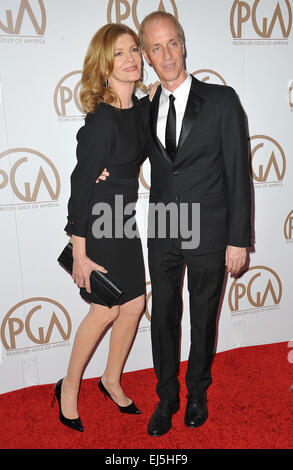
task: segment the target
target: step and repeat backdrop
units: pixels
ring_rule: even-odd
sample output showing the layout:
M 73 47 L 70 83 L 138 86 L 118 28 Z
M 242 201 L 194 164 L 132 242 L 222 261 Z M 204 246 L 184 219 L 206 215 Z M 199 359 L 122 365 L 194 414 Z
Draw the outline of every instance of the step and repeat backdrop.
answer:
M 253 198 L 253 222 L 254 244 L 251 250 L 249 270 L 238 279 L 227 277 L 220 307 L 216 352 L 240 347 L 285 341 L 293 338 L 292 304 L 293 250 L 293 35 L 292 20 L 293 2 L 289 0 L 46 0 L 0 0 L 0 204 L 1 242 L 0 393 L 38 384 L 52 383 L 65 375 L 75 333 L 90 306 L 79 297 L 79 291 L 68 273 L 59 266 L 56 259 L 69 239 L 63 229 L 66 223 L 71 173 L 75 165 L 76 134 L 84 121 L 79 96 L 82 64 L 90 39 L 103 24 L 111 22 L 124 23 L 137 30 L 144 16 L 155 10 L 165 10 L 178 17 L 185 32 L 187 53 L 186 66 L 188 71 L 202 81 L 232 86 L 238 94 L 247 115 L 250 139 Z M 150 176 L 150 167 L 148 159 L 141 168 L 137 216 L 145 254 L 147 306 L 141 320 L 135 341 L 124 370 L 129 371 L 152 367 L 150 328 L 152 293 L 147 261 L 146 234 Z M 95 377 L 103 372 L 108 351 L 109 331 L 102 339 L 85 372 L 84 378 Z M 181 360 L 187 360 L 189 349 L 189 309 L 187 287 L 184 281 L 182 327 Z M 156 78 L 153 70 L 145 66 L 145 84 L 153 83 Z

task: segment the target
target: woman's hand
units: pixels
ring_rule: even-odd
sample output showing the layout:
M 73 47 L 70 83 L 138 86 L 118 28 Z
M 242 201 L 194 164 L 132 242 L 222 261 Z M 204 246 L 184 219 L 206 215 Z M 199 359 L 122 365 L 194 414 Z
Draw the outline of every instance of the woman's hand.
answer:
M 80 287 L 85 287 L 88 293 L 91 293 L 90 282 L 90 274 L 92 270 L 97 270 L 107 274 L 107 270 L 103 267 L 97 264 L 90 259 L 86 255 L 86 247 L 85 238 L 80 236 L 72 235 L 71 240 L 73 247 L 73 262 L 72 277 L 75 283 Z
M 95 263 L 91 260 L 85 255 L 74 259 L 73 264 L 72 277 L 74 281 L 80 288 L 85 287 L 87 292 L 91 294 L 90 281 L 90 274 L 92 270 L 97 270 L 104 273 L 107 273 L 107 270 L 103 267 Z
M 156 81 L 154 84 L 150 84 L 148 87 L 149 95 L 149 99 L 151 102 L 153 98 L 159 85 L 160 85 L 160 81 Z
M 99 183 L 99 180 L 101 180 L 105 181 L 109 175 L 109 173 L 106 168 L 105 168 L 101 174 L 99 176 L 96 181 L 96 183 Z

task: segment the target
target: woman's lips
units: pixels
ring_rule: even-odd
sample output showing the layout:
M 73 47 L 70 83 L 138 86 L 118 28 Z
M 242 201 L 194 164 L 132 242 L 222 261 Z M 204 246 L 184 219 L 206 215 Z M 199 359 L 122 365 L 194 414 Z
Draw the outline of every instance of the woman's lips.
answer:
M 124 68 L 125 72 L 129 72 L 136 71 L 137 70 L 137 66 L 132 66 L 130 67 L 129 67 L 125 69 Z

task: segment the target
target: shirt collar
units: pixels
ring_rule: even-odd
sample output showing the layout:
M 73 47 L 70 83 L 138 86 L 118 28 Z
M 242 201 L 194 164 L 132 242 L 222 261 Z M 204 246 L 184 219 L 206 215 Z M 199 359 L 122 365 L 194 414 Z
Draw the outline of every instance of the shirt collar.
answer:
M 168 100 L 171 93 L 177 100 L 181 98 L 182 99 L 188 96 L 190 89 L 192 78 L 190 74 L 186 73 L 187 76 L 183 83 L 172 92 L 166 89 L 162 86 L 162 92 L 165 96 Z

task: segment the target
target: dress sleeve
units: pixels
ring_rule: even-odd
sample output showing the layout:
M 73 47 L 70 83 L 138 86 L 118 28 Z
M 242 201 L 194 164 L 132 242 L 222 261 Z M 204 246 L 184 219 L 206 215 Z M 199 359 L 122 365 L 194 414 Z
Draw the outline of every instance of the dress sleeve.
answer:
M 87 232 L 89 204 L 96 180 L 106 166 L 110 153 L 111 143 L 111 122 L 108 115 L 105 111 L 105 109 L 99 109 L 93 114 L 87 114 L 85 121 L 85 125 L 79 129 L 76 137 L 78 142 L 76 152 L 77 163 L 71 175 L 71 194 L 68 203 L 68 222 L 64 229 L 68 234 L 85 237 Z

